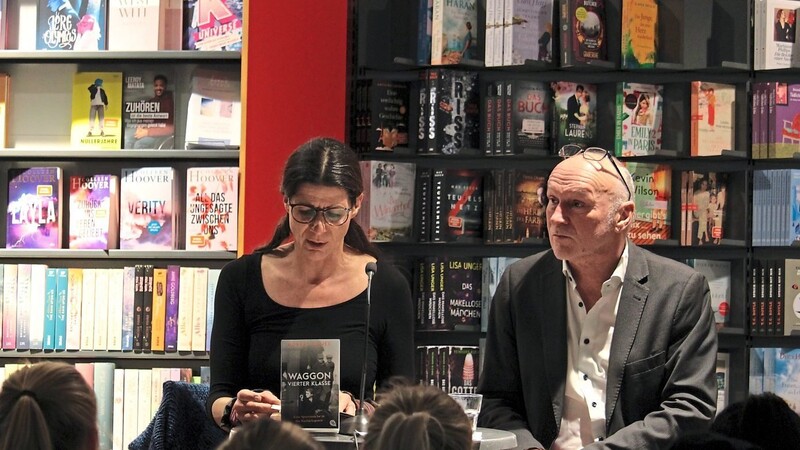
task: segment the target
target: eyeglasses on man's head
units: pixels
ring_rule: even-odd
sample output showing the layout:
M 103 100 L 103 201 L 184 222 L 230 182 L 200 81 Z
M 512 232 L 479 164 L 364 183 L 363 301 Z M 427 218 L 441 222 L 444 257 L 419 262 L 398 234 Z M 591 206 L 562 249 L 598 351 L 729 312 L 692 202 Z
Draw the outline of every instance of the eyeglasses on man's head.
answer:
M 613 156 L 608 150 L 598 147 L 589 147 L 585 148 L 575 144 L 569 144 L 562 146 L 558 153 L 559 156 L 565 159 L 580 154 L 587 160 L 594 161 L 601 161 L 605 158 L 608 157 L 613 167 L 617 173 L 628 194 L 628 200 L 632 199 L 632 193 L 621 171 L 617 165 Z

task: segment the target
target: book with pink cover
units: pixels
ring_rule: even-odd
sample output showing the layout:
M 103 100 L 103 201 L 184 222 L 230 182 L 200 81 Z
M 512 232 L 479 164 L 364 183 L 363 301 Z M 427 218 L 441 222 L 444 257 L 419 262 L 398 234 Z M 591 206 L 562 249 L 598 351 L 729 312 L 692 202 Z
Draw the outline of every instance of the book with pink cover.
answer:
M 170 167 L 147 167 L 143 168 L 131 168 L 122 170 L 120 193 L 120 250 L 171 250 L 176 248 L 177 240 L 177 215 L 175 170 Z

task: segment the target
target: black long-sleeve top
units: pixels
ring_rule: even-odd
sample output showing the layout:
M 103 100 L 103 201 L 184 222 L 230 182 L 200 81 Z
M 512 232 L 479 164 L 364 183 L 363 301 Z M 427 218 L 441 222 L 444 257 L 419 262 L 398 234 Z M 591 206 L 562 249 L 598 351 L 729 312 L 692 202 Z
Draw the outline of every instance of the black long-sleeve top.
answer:
M 221 272 L 216 292 L 210 356 L 211 384 L 207 407 L 209 415 L 214 401 L 222 397 L 234 397 L 240 389 L 266 389 L 280 396 L 280 345 L 282 339 L 340 338 L 341 358 L 340 365 L 341 389 L 358 395 L 364 347 L 364 323 L 366 303 L 366 290 L 354 298 L 336 305 L 317 308 L 292 308 L 275 303 L 265 291 L 261 271 L 261 253 L 254 253 L 242 257 L 226 265 Z M 370 318 L 371 318 L 366 381 L 366 398 L 372 398 L 371 386 L 376 382 L 378 386 L 389 377 L 399 375 L 414 378 L 413 307 L 409 286 L 406 280 L 394 266 L 379 261 L 372 285 Z

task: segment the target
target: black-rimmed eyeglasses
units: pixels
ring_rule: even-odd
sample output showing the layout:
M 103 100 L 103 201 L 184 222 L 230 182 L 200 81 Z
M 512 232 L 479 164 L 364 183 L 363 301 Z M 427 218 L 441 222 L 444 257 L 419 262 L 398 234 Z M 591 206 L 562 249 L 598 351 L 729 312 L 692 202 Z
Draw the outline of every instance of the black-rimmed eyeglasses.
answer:
M 321 213 L 324 220 L 328 225 L 337 226 L 343 225 L 347 220 L 352 209 L 338 206 L 323 208 L 318 208 L 310 205 L 302 204 L 295 204 L 289 203 L 292 218 L 299 223 L 306 224 L 312 223 L 316 219 L 318 214 Z
M 558 153 L 559 156 L 565 159 L 580 154 L 582 154 L 585 159 L 592 161 L 600 161 L 604 158 L 608 157 L 613 167 L 616 171 L 628 194 L 628 200 L 632 199 L 632 193 L 622 173 L 616 163 L 613 156 L 609 151 L 599 147 L 592 147 L 584 148 L 578 145 L 572 144 L 562 146 Z

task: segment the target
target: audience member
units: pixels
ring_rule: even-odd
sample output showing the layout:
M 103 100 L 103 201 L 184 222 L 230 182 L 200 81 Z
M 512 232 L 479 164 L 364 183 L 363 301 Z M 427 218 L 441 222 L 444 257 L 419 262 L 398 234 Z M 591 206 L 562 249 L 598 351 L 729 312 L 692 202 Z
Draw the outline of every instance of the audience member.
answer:
M 409 449 L 422 450 L 436 449 L 443 450 L 469 450 L 472 446 L 472 425 L 460 405 L 439 389 L 431 386 L 398 386 L 380 397 L 380 405 L 373 414 L 369 422 L 365 445 L 368 450 L 405 450 Z
M 711 430 L 731 437 L 744 440 L 757 445 L 766 450 L 800 450 L 800 416 L 787 404 L 785 400 L 771 392 L 751 396 L 744 401 L 733 403 L 720 412 L 712 424 Z
M 52 450 L 56 449 L 71 450 L 93 450 L 98 448 L 97 413 L 95 395 L 78 371 L 70 364 L 51 362 L 44 362 L 25 367 L 15 372 L 4 382 L 0 391 L 0 450 Z
M 702 432 L 700 433 L 692 433 L 681 436 L 675 444 L 671 448 L 671 450 L 761 450 L 761 448 L 744 440 L 733 438 L 714 432 Z
M 290 422 L 283 422 L 267 418 L 262 418 L 239 426 L 226 442 L 216 450 L 321 450 L 325 448 L 307 432 L 298 426 Z

